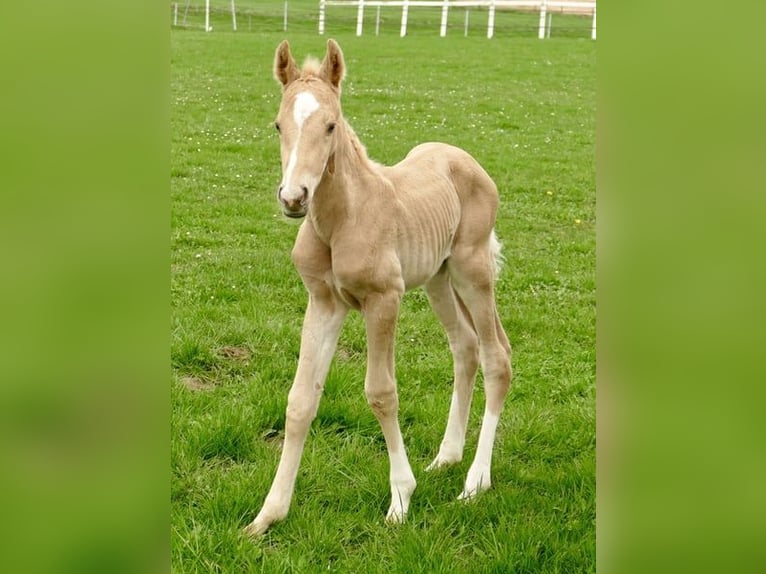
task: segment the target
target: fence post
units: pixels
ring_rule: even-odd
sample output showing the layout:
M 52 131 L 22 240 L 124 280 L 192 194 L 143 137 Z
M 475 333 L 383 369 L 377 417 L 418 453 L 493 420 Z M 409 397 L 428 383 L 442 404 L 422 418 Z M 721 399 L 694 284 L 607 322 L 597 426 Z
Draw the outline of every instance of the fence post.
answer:
M 379 4 L 377 7 L 376 17 L 376 21 L 375 34 L 377 37 L 379 34 L 380 19 L 381 7 Z
M 465 20 L 464 33 L 464 37 L 468 37 L 469 19 L 469 11 L 466 7 L 465 14 Z
M 283 27 L 283 31 L 287 31 L 288 27 L 288 2 L 289 1 L 285 0 L 284 5 L 284 10 Z
M 545 39 L 546 25 L 547 0 L 542 0 L 540 7 L 540 15 L 538 31 L 538 35 L 539 39 Z
M 178 6 L 178 2 L 174 3 L 174 18 L 173 25 L 176 26 L 177 26 Z
M 205 31 L 209 33 L 212 29 L 209 24 L 210 1 L 211 0 L 206 0 L 205 22 Z
M 448 15 L 449 5 L 449 0 L 443 0 L 443 5 L 442 10 L 440 30 L 440 37 L 445 37 L 446 35 Z
M 591 36 L 592 40 L 596 40 L 596 8 L 594 5 L 593 13 L 592 32 Z
M 319 5 L 318 30 L 319 35 L 323 35 L 325 31 L 325 20 L 326 0 L 320 0 Z
M 400 37 L 404 37 L 406 35 L 407 27 L 407 21 L 409 4 L 409 0 L 404 0 L 402 8 L 402 16 L 400 33 Z
M 494 33 L 495 6 L 495 0 L 491 0 L 490 3 L 488 17 L 488 23 L 487 38 L 490 39 L 493 37 Z
M 358 0 L 357 26 L 356 29 L 356 36 L 361 36 L 363 30 L 364 8 L 364 0 Z
M 236 12 L 235 5 L 235 1 L 231 0 L 231 5 L 232 21 L 233 31 L 237 31 Z

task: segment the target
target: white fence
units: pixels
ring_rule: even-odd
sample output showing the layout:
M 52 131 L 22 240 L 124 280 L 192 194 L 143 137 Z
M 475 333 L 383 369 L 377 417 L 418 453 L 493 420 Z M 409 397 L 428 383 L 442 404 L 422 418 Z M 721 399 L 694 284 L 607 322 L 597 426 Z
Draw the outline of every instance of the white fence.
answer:
M 215 16 L 219 25 L 230 16 L 231 28 L 234 32 L 238 30 L 237 17 L 244 18 L 247 22 L 246 30 L 252 31 L 253 16 L 261 25 L 261 29 L 275 30 L 274 21 L 279 18 L 281 31 L 288 31 L 288 0 L 282 0 L 282 8 L 278 8 L 279 1 L 271 2 L 265 5 L 255 4 L 246 4 L 244 9 L 238 8 L 235 0 L 219 0 L 212 5 L 210 0 L 182 0 L 171 3 L 172 15 L 172 26 L 184 28 L 200 28 L 208 32 L 213 31 L 212 20 Z M 297 10 L 300 20 L 306 20 L 311 17 L 312 25 L 316 18 L 316 12 L 313 8 L 309 11 L 304 7 Z M 201 13 L 204 17 L 204 25 L 199 22 Z M 292 13 L 296 12 L 296 8 L 292 8 Z M 187 19 L 191 11 L 191 19 Z
M 488 8 L 487 38 L 492 38 L 494 34 L 495 11 L 499 8 L 539 11 L 538 37 L 542 39 L 550 36 L 550 11 L 572 10 L 581 13 L 592 13 L 591 39 L 596 39 L 596 0 L 572 1 L 538 0 L 320 0 L 318 24 L 320 35 L 325 33 L 326 6 L 334 6 L 357 7 L 356 36 L 362 36 L 365 7 L 377 7 L 376 34 L 379 28 L 381 7 L 402 7 L 400 36 L 405 36 L 407 32 L 408 14 L 410 7 L 441 8 L 440 37 L 446 36 L 449 8 Z M 468 23 L 468 12 L 466 12 L 466 34 Z

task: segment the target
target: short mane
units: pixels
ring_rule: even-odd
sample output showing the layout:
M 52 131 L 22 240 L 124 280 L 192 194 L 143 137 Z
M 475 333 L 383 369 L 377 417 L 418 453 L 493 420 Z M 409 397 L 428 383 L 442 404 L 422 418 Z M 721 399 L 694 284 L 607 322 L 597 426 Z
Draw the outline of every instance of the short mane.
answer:
M 320 71 L 321 65 L 320 61 L 316 57 L 308 56 L 304 62 L 301 73 L 301 77 L 312 76 L 318 76 Z

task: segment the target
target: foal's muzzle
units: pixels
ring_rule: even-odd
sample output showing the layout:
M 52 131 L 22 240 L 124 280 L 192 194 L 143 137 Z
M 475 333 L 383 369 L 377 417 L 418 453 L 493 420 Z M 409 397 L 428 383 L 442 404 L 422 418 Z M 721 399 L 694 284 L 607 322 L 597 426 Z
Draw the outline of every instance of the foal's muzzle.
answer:
M 288 217 L 295 218 L 303 218 L 306 214 L 309 194 L 306 186 L 301 185 L 299 189 L 300 193 L 295 198 L 285 199 L 283 196 L 284 185 L 280 185 L 278 189 L 278 198 L 282 206 L 283 214 Z

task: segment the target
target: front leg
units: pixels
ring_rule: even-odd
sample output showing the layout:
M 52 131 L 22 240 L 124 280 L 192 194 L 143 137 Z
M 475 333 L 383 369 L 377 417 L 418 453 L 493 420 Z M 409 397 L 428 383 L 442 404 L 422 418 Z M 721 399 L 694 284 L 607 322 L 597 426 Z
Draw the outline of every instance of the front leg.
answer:
M 284 518 L 288 513 L 301 456 L 310 425 L 315 418 L 326 378 L 337 343 L 338 337 L 348 310 L 328 289 L 323 292 L 312 294 L 307 308 L 302 331 L 300 355 L 294 382 L 288 396 L 284 444 L 275 478 L 261 510 L 255 519 L 245 530 L 248 535 L 257 536 L 265 532 L 271 524 Z
M 365 390 L 368 402 L 381 426 L 387 446 L 390 462 L 391 503 L 386 517 L 386 521 L 398 523 L 405 520 L 412 494 L 416 486 L 416 481 L 408 460 L 398 421 L 398 399 L 394 371 L 394 343 L 396 323 L 401 295 L 396 291 L 387 293 L 370 295 L 366 298 L 363 308 L 368 344 L 368 360 Z

